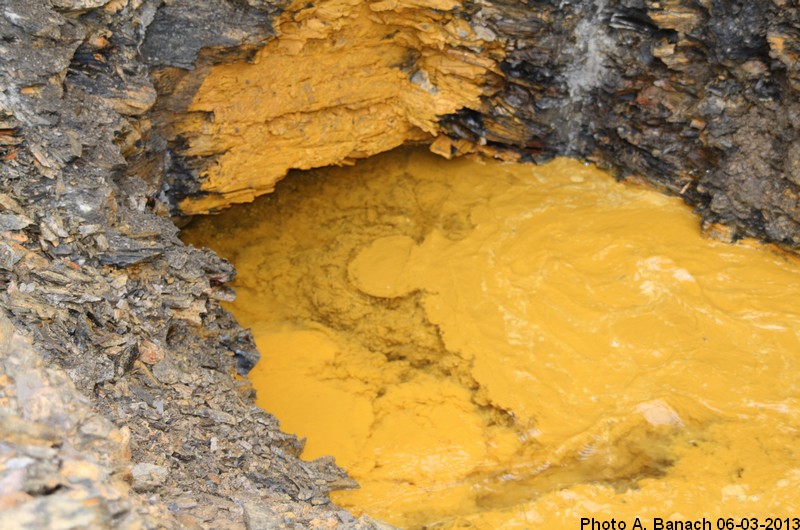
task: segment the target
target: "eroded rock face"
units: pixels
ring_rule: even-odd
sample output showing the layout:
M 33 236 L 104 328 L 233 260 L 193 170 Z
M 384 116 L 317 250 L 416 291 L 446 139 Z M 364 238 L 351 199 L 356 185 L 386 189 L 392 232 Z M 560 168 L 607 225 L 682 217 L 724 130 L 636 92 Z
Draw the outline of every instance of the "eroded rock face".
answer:
M 541 2 L 524 9 L 518 4 L 494 3 L 488 25 L 498 34 L 513 36 L 514 47 L 500 66 L 506 74 L 506 85 L 487 100 L 486 111 L 466 121 L 462 115 L 453 120 L 461 129 L 450 129 L 450 135 L 468 129 L 473 139 L 483 138 L 504 145 L 521 145 L 536 159 L 558 153 L 578 154 L 619 169 L 621 176 L 636 175 L 698 207 L 708 228 L 719 222 L 731 227 L 730 236 L 754 236 L 796 247 L 800 242 L 796 170 L 789 161 L 800 130 L 797 62 L 791 58 L 796 52 L 800 16 L 796 2 L 763 0 L 754 2 L 680 1 L 656 2 L 607 0 L 573 6 Z M 478 123 L 471 130 L 466 123 Z M 507 19 L 520 21 L 512 26 Z
M 0 419 L 14 428 L 0 429 L 4 453 L 0 461 L 0 507 L 19 527 L 42 528 L 42 512 L 52 521 L 73 519 L 111 526 L 243 528 L 273 525 L 376 527 L 327 505 L 326 492 L 349 483 L 329 461 L 302 463 L 296 458 L 301 443 L 281 433 L 272 417 L 254 408 L 250 387 L 231 378 L 237 366 L 244 371 L 257 359 L 250 336 L 218 307 L 233 268 L 209 253 L 184 247 L 168 217 L 172 206 L 199 213 L 268 191 L 287 168 L 345 162 L 410 141 L 432 142 L 433 150 L 448 157 L 473 150 L 540 159 L 567 152 L 605 163 L 683 196 L 700 210 L 710 227 L 726 222 L 732 235 L 754 235 L 797 248 L 800 156 L 797 150 L 800 16 L 796 2 L 759 0 L 754 2 L 610 0 L 591 2 L 320 1 L 309 5 L 267 0 L 4 0 L 0 10 L 0 304 L 18 334 L 32 338 L 36 359 L 4 346 L 0 354 L 4 367 L 26 358 L 47 372 L 40 387 L 69 405 L 76 390 L 90 401 L 65 411 L 104 416 L 83 430 L 71 422 L 57 436 L 34 425 L 42 418 L 23 414 L 10 396 L 20 388 L 16 375 L 6 368 Z M 72 499 L 105 499 L 110 505 L 90 510 L 82 503 L 61 503 L 55 492 L 69 493 Z M 260 133 L 237 143 L 235 120 L 244 117 L 247 128 Z M 231 91 L 252 75 L 257 82 L 236 101 Z M 317 117 L 301 135 L 295 125 L 311 108 Z M 306 75 L 313 97 L 287 75 L 293 71 Z M 17 478 L 23 462 L 35 480 Z M 245 162 L 259 160 L 257 173 Z M 92 493 L 99 482 L 110 489 Z M 129 443 L 119 437 L 129 427 Z
M 791 146 L 797 143 L 800 112 L 798 103 L 797 34 L 800 18 L 796 4 L 779 0 L 751 2 L 658 2 L 606 0 L 593 2 L 326 2 L 289 6 L 279 20 L 276 38 L 249 60 L 198 72 L 204 81 L 169 92 L 183 101 L 164 121 L 164 133 L 178 157 L 175 197 L 184 213 L 205 213 L 268 191 L 291 168 L 315 167 L 367 156 L 409 141 L 430 141 L 434 151 L 447 157 L 488 147 L 498 156 L 520 155 L 542 161 L 560 153 L 583 157 L 618 169 L 620 176 L 637 176 L 696 205 L 709 230 L 718 233 L 717 224 L 728 225 L 727 237 L 754 236 L 795 247 L 800 244 L 796 166 Z
M 327 501 L 328 490 L 353 485 L 331 461 L 302 462 L 297 458 L 303 443 L 280 432 L 277 421 L 254 405 L 250 384 L 233 376 L 247 371 L 258 357 L 250 336 L 217 304 L 232 295 L 223 284 L 233 276 L 233 267 L 208 252 L 187 248 L 178 239 L 166 206 L 158 200 L 166 152 L 147 115 L 157 95 L 140 54 L 147 26 L 155 20 L 162 2 L 114 0 L 107 2 L 4 2 L 0 8 L 0 307 L 6 317 L 0 318 L 0 528 L 182 528 L 335 527 L 346 521 L 355 528 L 375 528 L 369 519 L 357 520 Z M 252 13 L 256 10 L 229 3 L 228 8 Z M 267 21 L 271 5 L 260 16 Z
M 164 136 L 174 144 L 179 157 L 206 158 L 199 178 L 204 195 L 188 197 L 179 204 L 183 214 L 205 213 L 273 191 L 275 183 L 291 169 L 320 167 L 374 155 L 412 141 L 431 141 L 439 132 L 438 118 L 466 108 L 479 109 L 481 96 L 487 95 L 499 73 L 497 62 L 501 51 L 469 24 L 469 12 L 456 0 L 434 0 L 407 2 L 323 1 L 311 4 L 300 2 L 288 7 L 276 24 L 277 37 L 247 60 L 213 67 L 193 94 L 183 94 L 190 101 L 185 113 L 164 116 Z M 194 90 L 194 86 L 181 85 L 176 91 Z

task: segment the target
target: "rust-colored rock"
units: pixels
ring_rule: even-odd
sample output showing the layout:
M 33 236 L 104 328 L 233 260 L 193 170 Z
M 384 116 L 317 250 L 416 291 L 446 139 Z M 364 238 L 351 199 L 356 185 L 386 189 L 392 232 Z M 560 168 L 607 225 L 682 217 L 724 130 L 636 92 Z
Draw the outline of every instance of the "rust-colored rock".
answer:
M 478 150 L 506 157 L 509 151 L 540 161 L 561 153 L 587 158 L 618 169 L 620 176 L 641 175 L 654 185 L 697 206 L 705 222 L 732 225 L 736 237 L 755 236 L 792 247 L 800 246 L 800 221 L 793 150 L 800 127 L 798 51 L 800 15 L 794 2 L 762 0 L 755 2 L 607 2 L 569 4 L 540 2 L 524 6 L 508 2 L 327 2 L 289 6 L 279 20 L 278 37 L 259 50 L 214 68 L 202 60 L 193 79 L 176 90 L 165 82 L 163 93 L 179 103 L 158 120 L 176 155 L 170 184 L 182 214 L 212 211 L 269 191 L 288 168 L 308 168 L 365 156 L 411 141 L 433 142 L 435 152 L 450 156 Z M 384 58 L 382 74 L 373 68 L 377 57 Z
M 361 2 L 322 1 L 315 4 L 301 2 L 289 7 L 277 24 L 278 37 L 258 51 L 250 61 L 213 66 L 194 95 L 185 113 L 162 125 L 168 139 L 180 141 L 180 156 L 206 158 L 200 173 L 200 185 L 205 195 L 189 197 L 180 203 L 181 211 L 188 214 L 205 213 L 272 191 L 275 183 L 291 169 L 310 169 L 373 155 L 409 142 L 429 141 L 439 133 L 439 118 L 465 108 L 477 109 L 498 74 L 497 60 L 502 58 L 496 45 L 481 38 L 467 21 L 461 4 L 453 0 Z

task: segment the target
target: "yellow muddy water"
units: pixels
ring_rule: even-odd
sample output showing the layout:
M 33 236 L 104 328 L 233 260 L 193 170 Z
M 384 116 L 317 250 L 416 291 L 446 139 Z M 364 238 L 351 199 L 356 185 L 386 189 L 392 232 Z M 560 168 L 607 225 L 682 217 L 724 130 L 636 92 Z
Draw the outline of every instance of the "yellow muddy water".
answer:
M 605 173 L 571 160 L 558 160 L 540 167 L 442 159 L 418 150 L 401 150 L 371 158 L 352 167 L 291 174 L 271 196 L 198 222 L 184 233 L 187 241 L 215 249 L 236 264 L 238 300 L 229 307 L 242 324 L 252 328 L 263 358 L 252 374 L 260 405 L 280 418 L 283 429 L 307 438 L 305 459 L 331 454 L 361 485 L 361 489 L 333 493 L 334 502 L 405 528 L 477 529 L 580 528 L 580 517 L 641 523 L 652 530 L 654 517 L 682 520 L 728 516 L 800 517 L 800 265 L 755 244 L 730 245 L 701 238 L 697 219 L 680 200 L 618 183 Z

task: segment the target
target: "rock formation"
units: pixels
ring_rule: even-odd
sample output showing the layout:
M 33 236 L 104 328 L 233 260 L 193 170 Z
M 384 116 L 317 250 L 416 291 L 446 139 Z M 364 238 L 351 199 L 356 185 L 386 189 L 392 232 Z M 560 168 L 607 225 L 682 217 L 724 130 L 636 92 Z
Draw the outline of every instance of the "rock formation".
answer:
M 620 176 L 640 178 L 670 193 L 679 194 L 698 209 L 711 232 L 730 238 L 752 236 L 794 247 L 798 245 L 798 129 L 797 4 L 783 1 L 735 2 L 658 2 L 597 0 L 590 2 L 468 2 L 414 0 L 391 2 L 324 2 L 289 6 L 276 22 L 277 37 L 251 56 L 197 72 L 179 74 L 159 61 L 155 70 L 161 92 L 172 98 L 171 113 L 156 114 L 174 157 L 175 198 L 184 214 L 206 213 L 269 191 L 288 169 L 346 163 L 412 141 L 430 142 L 434 151 L 447 156 L 473 151 L 541 160 L 560 154 L 582 157 L 616 169 Z
M 244 374 L 257 358 L 250 336 L 218 307 L 234 270 L 218 257 L 182 245 L 169 216 L 213 211 L 270 191 L 289 169 L 346 163 L 409 142 L 423 142 L 445 157 L 468 153 L 541 161 L 558 154 L 576 155 L 616 169 L 620 177 L 642 179 L 695 205 L 710 232 L 725 237 L 754 236 L 796 249 L 799 245 L 800 7 L 791 0 L 603 0 L 585 1 L 326 0 L 293 3 L 263 0 L 3 0 L 0 4 L 0 277 L 0 303 L 11 324 L 0 324 L 0 527 L 40 528 L 58 524 L 127 527 L 376 527 L 378 523 L 353 517 L 326 502 L 326 492 L 350 483 L 330 461 L 300 462 L 300 442 L 279 432 L 275 419 L 254 407 L 248 384 L 233 377 L 235 369 Z

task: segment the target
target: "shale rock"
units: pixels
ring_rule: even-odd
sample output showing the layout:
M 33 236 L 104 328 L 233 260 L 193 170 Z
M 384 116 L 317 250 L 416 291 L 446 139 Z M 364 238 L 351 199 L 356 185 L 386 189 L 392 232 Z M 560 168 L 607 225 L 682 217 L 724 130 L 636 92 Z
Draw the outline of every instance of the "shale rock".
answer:
M 166 152 L 147 115 L 157 98 L 141 53 L 148 26 L 156 20 L 163 2 L 143 0 L 25 2 L 9 0 L 0 9 L 0 221 L 0 306 L 5 316 L 0 321 L 0 524 L 4 528 L 245 528 L 244 504 L 270 506 L 275 514 L 294 513 L 290 527 L 335 527 L 341 524 L 340 511 L 327 500 L 328 490 L 355 485 L 329 459 L 303 463 L 298 457 L 303 443 L 281 432 L 275 419 L 253 405 L 253 391 L 248 382 L 233 378 L 237 371 L 244 375 L 258 358 L 250 335 L 217 305 L 233 295 L 224 284 L 234 276 L 233 267 L 209 252 L 184 247 L 160 197 Z M 267 31 L 271 6 L 262 6 L 258 29 Z M 352 528 L 374 528 L 369 519 L 353 519 Z M 229 10 L 248 9 L 244 4 L 225 3 Z M 239 44 L 245 32 L 232 29 Z
M 342 163 L 410 141 L 431 142 L 435 152 L 449 156 L 475 151 L 504 157 L 543 160 L 562 153 L 581 156 L 618 169 L 620 175 L 644 179 L 696 206 L 710 232 L 736 237 L 753 235 L 796 249 L 800 244 L 798 208 L 800 102 L 800 8 L 793 1 L 598 0 L 594 2 L 421 0 L 389 2 L 295 2 L 260 0 L 2 0 L 0 14 L 0 305 L 6 318 L 0 321 L 0 525 L 4 528 L 90 527 L 155 528 L 378 528 L 378 522 L 351 517 L 328 502 L 328 491 L 354 485 L 330 460 L 300 461 L 301 442 L 281 432 L 275 418 L 253 405 L 253 388 L 233 375 L 246 373 L 258 358 L 250 335 L 218 306 L 233 295 L 224 284 L 234 276 L 232 266 L 209 252 L 183 246 L 169 215 L 210 210 L 266 192 L 288 168 Z M 348 57 L 352 27 L 362 27 L 393 56 L 380 63 L 380 75 L 349 84 L 364 62 L 341 62 L 342 69 L 324 77 L 329 88 L 340 85 L 357 96 L 350 102 L 332 97 L 312 110 L 316 86 L 294 90 L 291 59 L 275 74 L 287 75 L 284 97 L 301 102 L 288 115 L 280 111 L 286 99 L 270 98 L 278 112 L 253 120 L 277 145 L 294 134 L 269 180 L 255 182 L 217 169 L 236 147 L 236 121 L 226 122 L 219 108 L 236 94 L 223 92 L 222 100 L 195 97 L 220 71 L 244 72 L 276 57 L 271 48 L 296 58 L 325 41 L 332 57 Z M 304 145 L 295 120 L 313 110 L 334 117 L 313 146 Z M 381 101 L 369 100 L 370 79 L 384 81 Z M 342 145 L 325 144 L 347 123 Z M 255 137 L 248 145 L 255 159 L 265 147 Z

